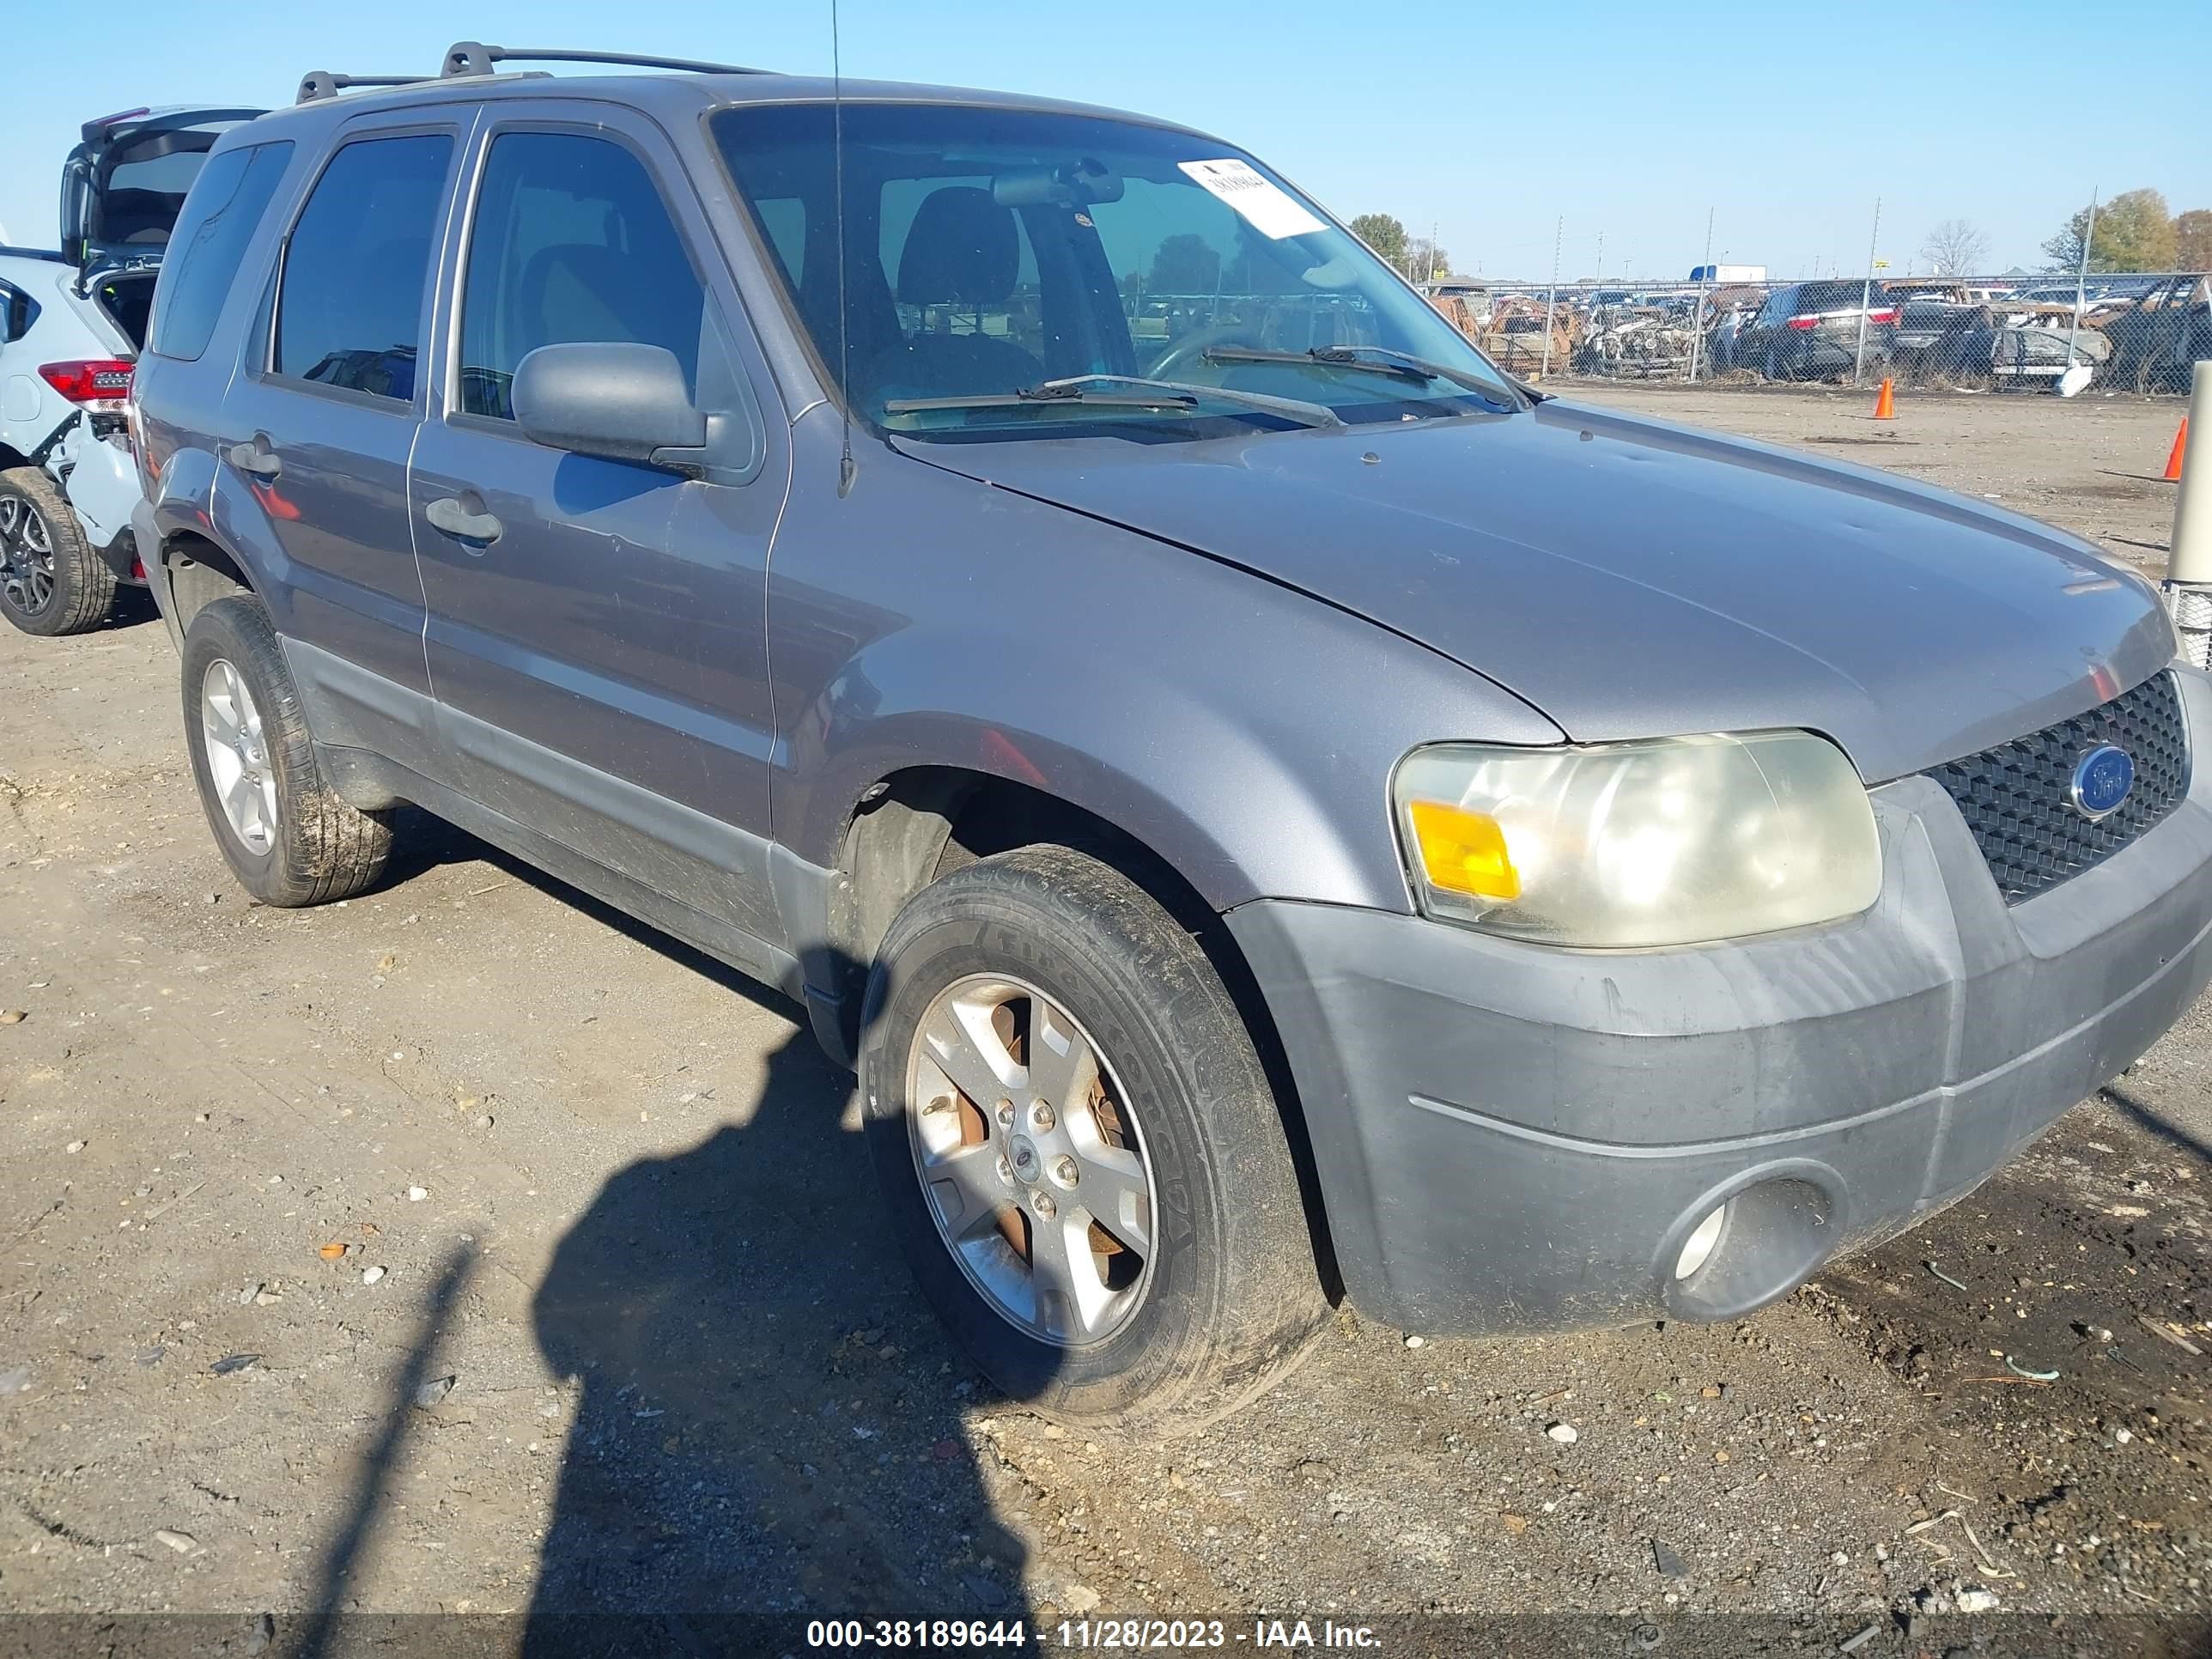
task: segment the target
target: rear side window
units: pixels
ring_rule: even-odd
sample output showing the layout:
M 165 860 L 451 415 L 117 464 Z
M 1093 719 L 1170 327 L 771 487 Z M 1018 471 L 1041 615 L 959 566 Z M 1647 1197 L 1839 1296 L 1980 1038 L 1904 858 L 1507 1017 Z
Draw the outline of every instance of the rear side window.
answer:
M 1796 313 L 1821 313 L 1844 311 L 1857 312 L 1864 302 L 1878 306 L 1884 298 L 1884 290 L 1879 282 L 1869 286 L 1862 281 L 1809 283 L 1801 286 L 1796 304 Z
M 404 402 L 413 398 L 433 240 L 454 140 L 448 134 L 357 140 L 341 148 L 322 173 L 290 235 L 278 297 L 273 370 L 281 374 Z
M 287 141 L 235 149 L 210 161 L 193 184 L 169 245 L 159 279 L 150 349 L 158 355 L 190 361 L 202 356 L 248 245 L 290 160 L 295 145 Z
M 495 137 L 485 164 L 463 289 L 460 404 L 465 413 L 511 420 L 510 388 L 515 368 L 527 352 L 547 344 L 605 342 L 660 345 L 674 354 L 697 396 L 702 329 L 710 325 L 703 289 L 660 196 L 643 163 L 618 143 L 578 134 L 520 131 Z

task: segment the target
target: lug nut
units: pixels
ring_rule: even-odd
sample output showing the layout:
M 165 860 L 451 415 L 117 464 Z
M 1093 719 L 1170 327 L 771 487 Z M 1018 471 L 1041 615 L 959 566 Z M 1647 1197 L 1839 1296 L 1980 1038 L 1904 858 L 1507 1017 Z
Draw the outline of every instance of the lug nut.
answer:
M 1039 1216 L 1048 1218 L 1056 1212 L 1056 1204 L 1049 1194 L 1041 1190 L 1033 1194 L 1033 1206 Z
M 1011 1127 L 1014 1118 L 1014 1108 L 1012 1101 L 1001 1099 L 997 1104 L 995 1110 L 998 1121 L 1003 1127 Z
M 1031 1121 L 1034 1128 L 1039 1132 L 1047 1132 L 1052 1129 L 1055 1121 L 1055 1115 L 1051 1107 L 1046 1102 L 1039 1101 L 1034 1103 L 1031 1113 Z
M 1054 1176 L 1061 1186 L 1073 1188 L 1079 1181 L 1079 1167 L 1072 1157 L 1064 1155 L 1057 1158 L 1053 1167 Z
M 1011 1166 L 1007 1159 L 1002 1156 L 996 1160 L 996 1171 L 1002 1182 L 1010 1185 L 1013 1183 L 1013 1176 Z

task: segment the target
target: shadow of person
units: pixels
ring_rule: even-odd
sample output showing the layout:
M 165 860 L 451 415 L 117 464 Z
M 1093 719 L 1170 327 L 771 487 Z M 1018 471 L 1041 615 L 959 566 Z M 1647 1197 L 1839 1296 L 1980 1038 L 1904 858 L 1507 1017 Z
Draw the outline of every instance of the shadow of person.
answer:
M 751 1109 L 685 1152 L 635 1162 L 613 1176 L 559 1246 L 532 1304 L 537 1339 L 552 1371 L 568 1382 L 575 1412 L 523 1644 L 530 1659 L 592 1654 L 781 1652 L 799 1650 L 809 1618 L 951 1618 L 1030 1622 L 1022 1595 L 1023 1547 L 995 1518 L 962 1420 L 970 1374 L 915 1288 L 880 1209 L 864 1137 L 838 1130 L 854 1085 L 800 1030 L 769 1057 L 763 1086 Z

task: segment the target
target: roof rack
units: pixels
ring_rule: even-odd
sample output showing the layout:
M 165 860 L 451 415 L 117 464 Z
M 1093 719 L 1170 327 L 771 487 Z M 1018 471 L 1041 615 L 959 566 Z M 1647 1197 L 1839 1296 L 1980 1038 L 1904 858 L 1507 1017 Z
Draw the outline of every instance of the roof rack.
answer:
M 350 88 L 401 86 L 438 78 L 434 76 L 351 76 L 319 70 L 311 72 L 302 77 L 295 100 L 299 106 L 327 100 Z
M 445 76 L 475 76 L 493 74 L 498 64 L 512 60 L 535 62 L 566 62 L 629 66 L 703 73 L 737 74 L 767 74 L 772 71 L 726 64 L 660 56 L 558 48 L 510 48 L 473 41 L 460 41 L 447 50 L 441 73 Z

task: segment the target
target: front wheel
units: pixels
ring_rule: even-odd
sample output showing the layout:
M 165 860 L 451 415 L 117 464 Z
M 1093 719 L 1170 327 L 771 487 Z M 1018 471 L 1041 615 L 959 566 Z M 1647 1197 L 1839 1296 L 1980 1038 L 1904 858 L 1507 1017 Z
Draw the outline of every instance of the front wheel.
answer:
M 927 1295 L 958 1340 L 994 1383 L 1046 1415 L 1166 1436 L 1223 1417 L 1279 1379 L 1299 1358 L 1327 1312 L 1283 1121 L 1237 1008 L 1194 939 L 1149 896 L 1106 863 L 1062 847 L 1033 847 L 979 860 L 924 890 L 895 921 L 869 982 L 860 1076 L 871 1146 L 896 1233 Z

